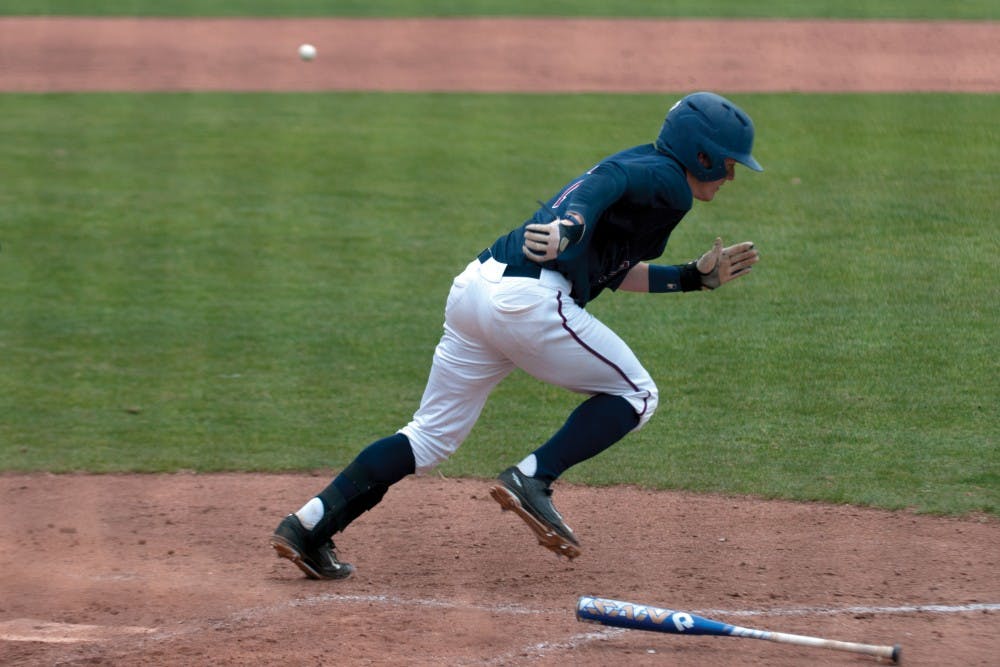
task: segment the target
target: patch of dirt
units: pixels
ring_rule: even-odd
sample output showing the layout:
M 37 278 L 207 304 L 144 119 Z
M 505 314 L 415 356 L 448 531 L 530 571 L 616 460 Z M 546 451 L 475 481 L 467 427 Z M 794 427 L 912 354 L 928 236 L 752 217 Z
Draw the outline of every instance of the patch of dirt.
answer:
M 782 91 L 949 91 L 1000 92 L 1000 23 L 995 22 L 611 20 L 589 19 L 344 19 L 300 20 L 232 19 L 84 19 L 40 17 L 0 19 L 0 90 L 36 91 L 149 90 L 327 90 L 601 92 L 672 92 L 705 89 L 723 92 Z M 317 60 L 303 63 L 296 55 L 301 42 L 317 46 Z
M 859 665 L 874 661 L 866 656 L 745 639 L 693 637 L 613 629 L 575 621 L 575 604 L 585 594 L 687 611 L 747 627 L 874 644 L 901 644 L 906 665 L 995 665 L 1000 651 L 1000 521 L 984 518 L 951 519 L 837 506 L 557 484 L 556 502 L 583 541 L 583 556 L 568 563 L 538 546 L 527 527 L 488 498 L 489 481 L 410 477 L 391 489 L 384 502 L 338 537 L 341 556 L 359 567 L 355 578 L 339 582 L 311 582 L 266 544 L 279 519 L 326 485 L 331 475 L 0 475 L 0 665 L 115 664 L 585 665 Z M 899 90 L 1000 91 L 1000 32 L 996 23 L 557 20 L 192 20 L 0 18 L 0 91 L 167 90 L 345 90 L 594 91 L 895 91 Z M 300 42 L 315 43 L 321 55 L 309 64 L 294 56 Z

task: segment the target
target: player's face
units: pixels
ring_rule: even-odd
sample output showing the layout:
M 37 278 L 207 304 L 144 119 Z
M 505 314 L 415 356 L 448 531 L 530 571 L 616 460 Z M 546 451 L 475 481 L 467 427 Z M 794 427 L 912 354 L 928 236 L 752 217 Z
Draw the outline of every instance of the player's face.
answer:
M 721 186 L 727 181 L 735 180 L 735 160 L 726 157 L 725 161 L 726 173 L 724 177 L 713 181 L 699 181 L 689 172 L 687 176 L 694 198 L 700 201 L 711 201 L 715 196 Z

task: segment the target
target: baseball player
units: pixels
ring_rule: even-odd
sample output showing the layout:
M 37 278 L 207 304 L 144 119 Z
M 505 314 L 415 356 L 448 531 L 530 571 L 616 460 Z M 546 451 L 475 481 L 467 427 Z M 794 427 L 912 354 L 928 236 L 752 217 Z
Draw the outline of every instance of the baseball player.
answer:
M 350 576 L 355 568 L 337 558 L 331 537 L 380 502 L 389 487 L 410 474 L 427 472 L 450 456 L 468 436 L 493 388 L 517 367 L 542 381 L 588 396 L 549 440 L 500 475 L 490 494 L 504 509 L 514 511 L 532 529 L 542 546 L 573 559 L 581 553 L 579 540 L 552 504 L 552 483 L 571 467 L 596 455 L 647 423 L 658 405 L 658 387 L 626 343 L 584 308 L 607 289 L 655 293 L 711 290 L 748 273 L 760 257 L 751 241 L 725 247 L 720 238 L 698 259 L 679 266 L 649 263 L 663 253 L 671 232 L 693 205 L 693 200 L 711 201 L 726 182 L 733 179 L 736 162 L 758 172 L 763 170 L 751 153 L 755 130 L 750 117 L 728 99 L 705 91 L 683 96 L 669 111 L 654 143 L 635 146 L 607 157 L 563 187 L 525 222 L 476 256 L 454 280 L 446 304 L 443 336 L 438 344 L 420 406 L 409 423 L 394 434 L 369 445 L 318 494 L 280 522 L 269 542 L 279 555 L 290 560 L 312 579 L 340 579 Z

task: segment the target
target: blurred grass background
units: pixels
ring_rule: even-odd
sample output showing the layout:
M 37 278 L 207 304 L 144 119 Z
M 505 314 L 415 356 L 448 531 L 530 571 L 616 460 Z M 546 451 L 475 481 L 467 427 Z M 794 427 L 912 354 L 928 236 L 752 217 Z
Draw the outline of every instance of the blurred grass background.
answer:
M 404 16 L 553 16 L 763 18 L 954 19 L 1000 19 L 1000 7 L 995 0 L 953 0 L 949 2 L 926 0 L 773 0 L 750 2 L 743 0 L 672 0 L 666 3 L 646 0 L 458 0 L 323 0 L 5 0 L 0 6 L 0 14 L 47 15 L 218 16 L 270 16 L 303 17 L 336 15 L 343 16 L 397 17 Z
M 653 139 L 672 95 L 581 95 L 332 94 L 0 94 L 0 245 L 0 471 L 301 470 L 344 466 L 361 447 L 406 423 L 418 403 L 440 329 L 449 281 L 478 251 L 530 215 L 536 203 L 610 151 Z M 1000 512 L 997 212 L 998 95 L 767 95 L 732 96 L 756 119 L 762 175 L 740 171 L 711 204 L 698 204 L 676 231 L 662 261 L 685 262 L 708 247 L 714 235 L 757 242 L 764 258 L 751 277 L 712 294 L 661 295 L 605 294 L 588 308 L 627 339 L 661 386 L 661 410 L 646 428 L 565 476 L 574 481 L 853 503 L 945 513 Z M 466 445 L 440 471 L 445 474 L 491 477 L 548 437 L 580 399 L 516 373 L 498 388 Z

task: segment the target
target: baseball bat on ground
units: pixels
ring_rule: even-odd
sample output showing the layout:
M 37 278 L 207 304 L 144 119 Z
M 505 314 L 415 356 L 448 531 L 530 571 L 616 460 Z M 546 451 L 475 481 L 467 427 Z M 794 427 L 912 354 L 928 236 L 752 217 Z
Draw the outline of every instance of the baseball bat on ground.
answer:
M 888 659 L 895 663 L 899 662 L 901 649 L 900 645 L 886 646 L 856 643 L 740 627 L 702 617 L 691 613 L 602 598 L 583 596 L 578 599 L 576 614 L 578 620 L 595 622 L 610 626 L 675 634 L 726 636 L 749 638 L 806 646 L 854 652 Z

